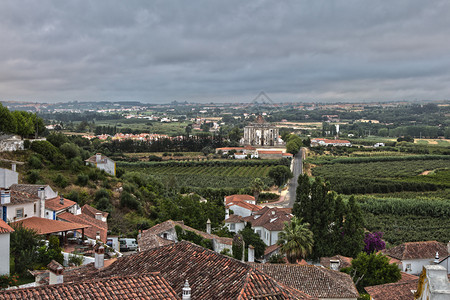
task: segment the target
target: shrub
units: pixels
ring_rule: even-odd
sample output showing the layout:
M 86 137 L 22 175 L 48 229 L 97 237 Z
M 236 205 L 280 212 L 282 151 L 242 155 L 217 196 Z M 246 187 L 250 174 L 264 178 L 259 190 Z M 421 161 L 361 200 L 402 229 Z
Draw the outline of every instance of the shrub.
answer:
M 37 156 L 35 155 L 31 155 L 28 161 L 28 166 L 33 169 L 41 169 L 42 167 L 42 163 L 41 159 Z
M 83 263 L 84 259 L 83 255 L 81 255 L 75 252 L 76 253 L 69 254 L 69 258 L 68 261 L 69 266 L 79 266 Z
M 64 188 L 68 186 L 69 184 L 66 178 L 64 177 L 60 174 L 58 174 L 54 180 L 53 180 L 56 186 L 61 187 L 59 188 Z
M 77 179 L 76 184 L 80 186 L 86 186 L 88 184 L 89 180 L 89 176 L 85 174 L 79 174 L 77 177 Z
M 38 170 L 32 170 L 30 171 L 29 171 L 27 176 L 26 179 L 28 183 L 32 184 L 36 184 L 37 181 L 41 179 L 40 175 Z
M 58 149 L 48 141 L 35 141 L 31 144 L 30 148 L 35 152 L 42 155 L 48 160 L 52 161 L 54 156 L 58 153 Z
M 63 154 L 68 158 L 70 159 L 75 157 L 80 156 L 80 151 L 78 146 L 72 143 L 64 143 L 64 144 L 60 146 L 60 149 Z

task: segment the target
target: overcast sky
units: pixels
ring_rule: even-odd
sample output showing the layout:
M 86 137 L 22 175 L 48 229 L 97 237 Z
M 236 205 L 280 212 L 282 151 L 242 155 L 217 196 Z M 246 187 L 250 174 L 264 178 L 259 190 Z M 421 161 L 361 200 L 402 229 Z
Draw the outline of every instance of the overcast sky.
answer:
M 264 91 L 275 101 L 341 101 L 450 99 L 450 1 L 398 0 L 392 1 L 332 0 L 288 1 L 215 1 L 211 0 L 113 1 L 44 1 L 1 0 L 0 5 L 0 100 L 28 100 L 46 102 L 77 100 L 135 100 L 154 103 L 186 100 L 195 102 L 226 101 L 251 101 L 260 91 Z

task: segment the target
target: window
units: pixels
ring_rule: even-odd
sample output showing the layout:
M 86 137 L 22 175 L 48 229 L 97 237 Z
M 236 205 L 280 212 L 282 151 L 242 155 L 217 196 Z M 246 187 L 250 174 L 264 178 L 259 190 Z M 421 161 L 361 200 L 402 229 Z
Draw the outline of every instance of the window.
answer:
M 36 203 L 34 205 L 34 212 L 35 214 L 37 210 Z
M 406 264 L 406 266 L 405 273 L 407 271 L 411 271 L 411 264 Z
M 260 238 L 261 236 L 261 230 L 257 230 L 256 232 L 259 236 Z
M 163 238 L 166 239 L 168 238 L 168 234 L 167 233 L 163 233 Z
M 17 209 L 16 210 L 16 218 L 23 218 L 24 214 L 24 210 L 23 208 L 19 208 Z
M 231 224 L 230 225 L 230 230 L 235 230 L 235 224 L 233 223 Z

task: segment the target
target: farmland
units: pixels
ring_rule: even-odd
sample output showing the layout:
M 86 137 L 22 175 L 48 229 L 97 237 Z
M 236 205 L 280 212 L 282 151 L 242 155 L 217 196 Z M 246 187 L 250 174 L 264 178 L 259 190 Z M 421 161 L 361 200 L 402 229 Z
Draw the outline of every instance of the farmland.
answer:
M 178 162 L 174 161 L 153 163 L 149 162 L 131 163 L 119 163 L 119 166 L 127 171 L 134 171 L 138 169 L 140 171 L 160 179 L 165 182 L 170 179 L 175 186 L 182 187 L 215 188 L 248 188 L 255 178 L 260 178 L 269 186 L 273 184 L 272 180 L 268 176 L 268 172 L 272 166 L 283 164 L 289 164 L 288 160 L 266 160 L 262 161 L 216 161 L 194 162 Z

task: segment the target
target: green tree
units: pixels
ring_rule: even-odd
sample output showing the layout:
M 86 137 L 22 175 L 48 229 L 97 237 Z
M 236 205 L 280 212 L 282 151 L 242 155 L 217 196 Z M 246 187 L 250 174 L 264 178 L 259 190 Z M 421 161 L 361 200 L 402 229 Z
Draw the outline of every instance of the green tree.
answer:
M 80 150 L 78 146 L 72 143 L 64 143 L 64 144 L 60 146 L 60 151 L 69 159 L 74 158 L 78 156 L 80 156 Z
M 298 136 L 294 134 L 291 134 L 291 135 L 287 137 L 286 147 L 286 151 L 294 155 L 298 153 L 303 144 L 301 138 Z
M 34 124 L 33 119 L 30 115 L 29 113 L 21 111 L 13 111 L 13 113 L 12 114 L 16 121 L 17 126 L 16 133 L 22 137 L 22 138 L 27 137 L 35 132 Z
M 272 178 L 277 186 L 280 187 L 286 183 L 289 179 L 293 177 L 293 175 L 289 167 L 281 165 L 276 166 L 270 169 L 268 174 L 270 178 Z
M 364 287 L 396 282 L 401 278 L 400 270 L 395 263 L 389 264 L 389 258 L 379 253 L 366 254 L 365 252 L 360 252 L 357 258 L 353 259 L 350 267 L 340 270 L 352 276 L 352 277 L 359 292 L 364 292 Z
M 36 263 L 38 259 L 37 250 L 40 244 L 40 236 L 34 230 L 26 228 L 20 223 L 15 223 L 10 226 L 15 230 L 10 235 L 10 256 L 12 268 L 11 269 L 11 273 L 16 273 L 20 275 L 26 274 L 27 270 L 33 267 Z
M 62 249 L 60 246 L 60 242 L 58 237 L 53 235 L 49 237 L 48 241 L 48 245 L 44 245 L 39 248 L 38 251 L 39 254 L 38 261 L 42 268 L 43 267 L 47 266 L 53 259 L 61 264 L 64 262 L 64 257 L 62 253 Z
M 314 241 L 313 237 L 313 233 L 309 229 L 309 223 L 302 223 L 303 220 L 301 218 L 293 217 L 290 223 L 286 222 L 283 231 L 279 233 L 279 239 L 277 243 L 281 246 L 280 251 L 285 254 L 289 263 L 295 263 L 299 259 L 304 258 L 312 252 Z
M 345 217 L 345 221 L 343 223 L 343 229 L 342 227 L 340 254 L 351 257 L 356 257 L 362 250 L 364 246 L 364 222 L 361 210 L 353 195 L 349 200 L 347 206 Z
M 248 246 L 251 245 L 255 248 L 255 258 L 258 258 L 264 255 L 264 252 L 266 248 L 265 244 L 257 233 L 256 234 L 252 228 L 251 229 L 251 224 L 247 223 L 245 227 L 239 232 L 243 237 L 245 244 L 245 249 L 248 249 Z
M 242 134 L 239 128 L 240 127 L 233 127 L 230 131 L 228 135 L 229 138 L 231 142 L 238 143 L 240 140 L 242 136 Z
M 267 188 L 264 182 L 258 177 L 253 180 L 251 187 L 252 192 L 255 198 L 256 202 L 258 201 L 258 198 L 261 192 L 262 191 Z
M 7 107 L 4 107 L 0 102 L 0 132 L 7 133 L 15 133 L 17 129 L 17 124 L 16 120 Z

